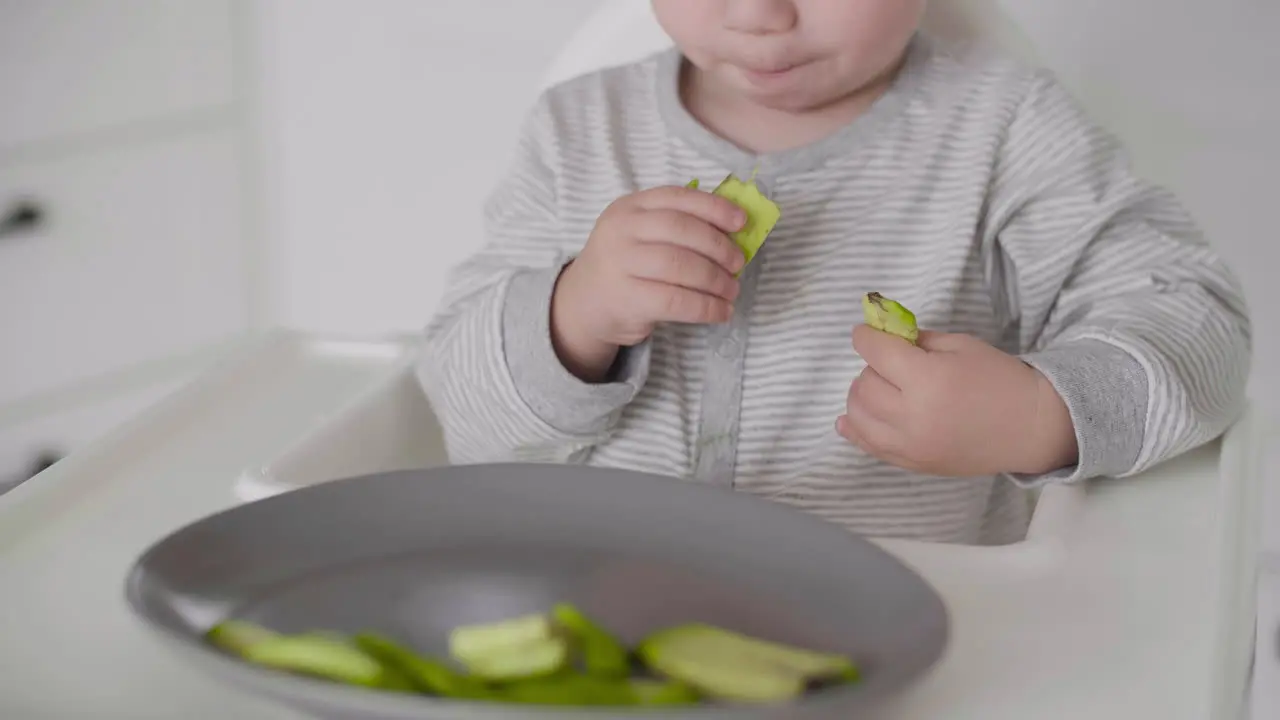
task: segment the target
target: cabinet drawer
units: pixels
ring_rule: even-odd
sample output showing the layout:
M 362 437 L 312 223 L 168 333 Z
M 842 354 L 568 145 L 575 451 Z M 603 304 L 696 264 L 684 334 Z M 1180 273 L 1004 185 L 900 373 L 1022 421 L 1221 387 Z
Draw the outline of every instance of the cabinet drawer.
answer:
M 0 153 L 25 143 L 229 103 L 233 90 L 232 0 L 0 0 L 0 149 Z
M 242 230 L 237 147 L 230 133 L 213 132 L 184 139 L 103 151 L 69 160 L 21 167 L 0 167 L 0 216 L 21 197 L 41 208 L 47 220 L 28 231 L 0 235 L 0 404 L 134 364 L 191 350 L 244 329 L 247 323 L 245 243 Z
M 103 437 L 117 426 L 128 421 L 188 381 L 191 373 L 159 379 L 147 385 L 118 392 L 106 398 L 80 404 L 59 412 L 16 422 L 0 422 L 0 494 L 28 478 L 37 463 L 47 455 L 52 459 L 64 457 Z

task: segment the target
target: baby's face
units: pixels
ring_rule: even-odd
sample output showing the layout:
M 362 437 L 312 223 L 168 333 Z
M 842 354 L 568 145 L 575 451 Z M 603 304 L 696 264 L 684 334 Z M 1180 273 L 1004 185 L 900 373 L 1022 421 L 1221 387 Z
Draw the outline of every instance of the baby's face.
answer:
M 921 20 L 927 0 L 651 0 L 658 20 L 687 58 L 712 81 L 768 107 L 796 112 L 819 108 L 844 97 L 876 80 L 899 59 Z

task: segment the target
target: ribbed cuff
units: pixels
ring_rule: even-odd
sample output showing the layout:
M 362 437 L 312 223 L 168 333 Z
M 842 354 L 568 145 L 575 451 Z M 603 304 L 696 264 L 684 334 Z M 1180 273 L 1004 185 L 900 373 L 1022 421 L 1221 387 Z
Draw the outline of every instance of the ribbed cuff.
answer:
M 506 293 L 503 311 L 503 344 L 506 363 L 515 386 L 522 399 L 541 420 L 557 430 L 568 434 L 583 435 L 599 433 L 608 426 L 611 416 L 632 400 L 642 387 L 649 370 L 650 346 L 648 342 L 632 348 L 624 348 L 615 364 L 610 382 L 599 384 L 586 383 L 568 371 L 558 357 L 551 340 L 550 323 L 551 300 L 562 266 L 522 272 L 511 280 Z
M 1106 342 L 1088 339 L 1022 356 L 1023 360 L 1044 375 L 1065 403 L 1074 426 L 1078 449 L 1077 465 L 1036 476 L 1009 474 L 1013 481 L 1024 486 L 1038 486 L 1054 482 L 1074 482 L 1098 477 L 1121 475 L 1135 466 L 1143 445 L 1149 396 L 1148 379 L 1140 363 L 1127 352 Z

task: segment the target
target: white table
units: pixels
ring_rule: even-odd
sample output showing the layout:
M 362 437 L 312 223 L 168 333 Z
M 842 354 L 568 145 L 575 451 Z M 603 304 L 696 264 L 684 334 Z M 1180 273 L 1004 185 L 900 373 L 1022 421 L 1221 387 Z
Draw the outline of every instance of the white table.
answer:
M 919 570 L 943 595 L 953 619 L 953 640 L 943 661 L 886 719 L 1088 720 L 1235 720 L 1251 651 L 1259 469 L 1254 458 L 1262 427 L 1248 419 L 1230 434 L 1221 458 L 1216 443 L 1132 480 L 1098 483 L 1084 498 L 1062 495 L 1054 514 L 1041 516 L 1034 541 L 1002 549 L 978 549 L 885 541 L 886 547 Z M 0 718 L 227 718 L 297 720 L 298 715 L 217 684 L 176 661 L 131 617 L 123 601 L 123 578 L 134 558 L 156 539 L 188 522 L 236 503 L 231 487 L 245 468 L 266 464 L 362 394 L 389 364 L 375 346 L 327 344 L 281 331 L 246 341 L 213 371 L 109 437 L 0 498 Z

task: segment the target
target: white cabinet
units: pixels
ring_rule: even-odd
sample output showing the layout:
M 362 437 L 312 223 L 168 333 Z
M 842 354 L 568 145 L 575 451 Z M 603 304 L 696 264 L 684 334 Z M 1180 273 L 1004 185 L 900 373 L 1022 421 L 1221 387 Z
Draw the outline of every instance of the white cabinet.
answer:
M 242 244 L 235 142 L 223 131 L 123 148 L 108 148 L 73 158 L 15 169 L 0 176 L 0 198 L 25 196 L 41 207 L 47 219 L 34 231 L 0 241 L 0 343 L 8 349 L 0 354 L 0 404 L 143 362 L 156 360 L 216 341 L 243 328 L 247 315 L 244 275 L 246 261 Z
M 148 405 L 148 388 L 171 382 L 199 364 L 202 354 L 251 327 L 252 268 L 247 195 L 247 111 L 236 83 L 244 58 L 237 54 L 245 0 L 0 0 L 0 224 L 18 206 L 36 209 L 39 221 L 0 231 L 0 486 L 44 449 L 69 452 Z
M 46 455 L 59 456 L 100 439 L 114 426 L 161 400 L 191 377 L 191 372 L 185 372 L 136 387 L 110 393 L 104 398 L 82 400 L 65 409 L 47 414 L 34 414 L 24 418 L 22 422 L 0 428 L 0 493 L 26 479 L 36 463 Z
M 0 143 L 0 153 L 67 136 L 102 130 L 112 130 L 131 123 L 160 121 L 210 108 L 230 106 L 233 101 L 233 3 L 222 0 L 0 0 Z

